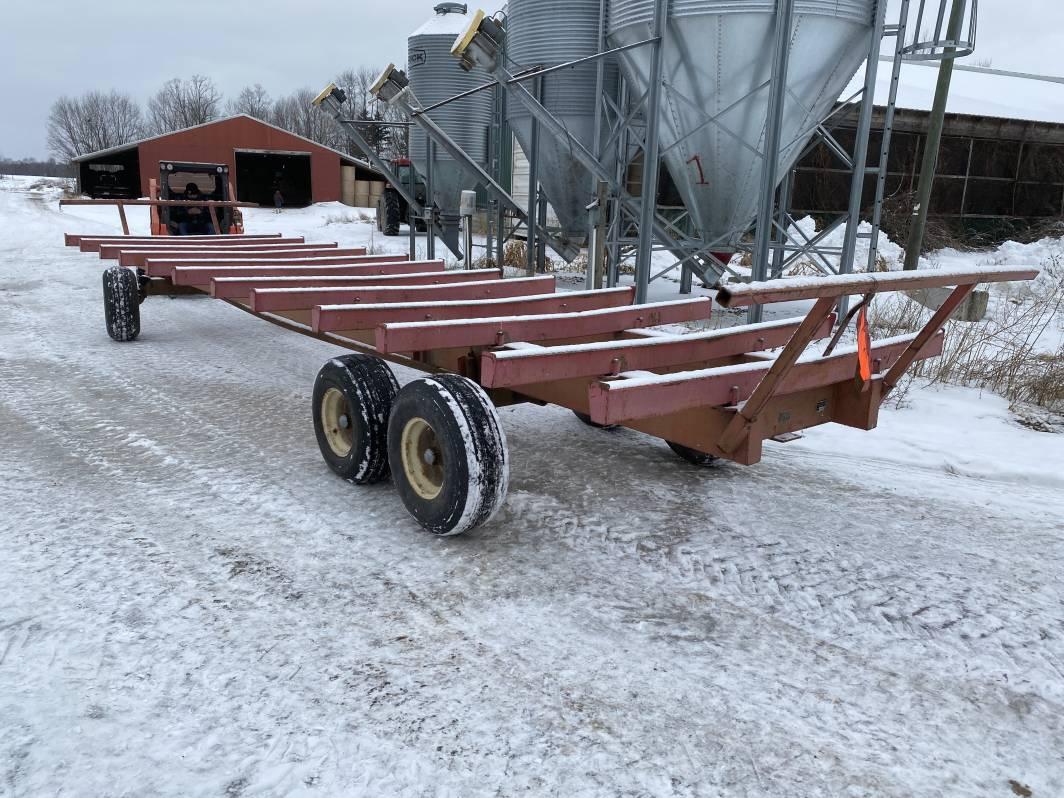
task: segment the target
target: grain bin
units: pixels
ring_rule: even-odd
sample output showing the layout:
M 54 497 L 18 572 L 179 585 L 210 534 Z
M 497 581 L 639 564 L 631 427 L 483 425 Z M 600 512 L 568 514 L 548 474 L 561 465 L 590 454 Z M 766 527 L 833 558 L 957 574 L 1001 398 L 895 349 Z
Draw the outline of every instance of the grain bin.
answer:
M 775 0 L 672 0 L 663 41 L 663 74 L 665 81 L 660 113 L 661 151 L 701 237 L 706 241 L 726 236 L 725 244 L 734 244 L 737 236 L 756 216 L 762 168 L 758 153 L 765 145 L 776 6 Z M 795 0 L 786 100 L 781 133 L 780 174 L 793 166 L 819 123 L 825 118 L 868 53 L 876 0 Z M 607 44 L 615 48 L 651 37 L 655 0 L 611 0 Z M 653 50 L 643 46 L 618 55 L 624 75 L 637 92 L 647 91 Z

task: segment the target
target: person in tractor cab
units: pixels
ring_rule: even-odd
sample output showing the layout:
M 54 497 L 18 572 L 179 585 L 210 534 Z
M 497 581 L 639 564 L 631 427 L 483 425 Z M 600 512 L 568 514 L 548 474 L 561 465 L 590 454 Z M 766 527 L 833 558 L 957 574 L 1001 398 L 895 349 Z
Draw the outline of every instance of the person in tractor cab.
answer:
M 178 217 L 178 235 L 184 236 L 191 235 L 211 235 L 215 233 L 208 209 L 204 207 L 188 206 L 177 206 L 175 210 Z M 189 182 L 181 199 L 188 201 L 202 200 L 203 196 L 195 183 Z

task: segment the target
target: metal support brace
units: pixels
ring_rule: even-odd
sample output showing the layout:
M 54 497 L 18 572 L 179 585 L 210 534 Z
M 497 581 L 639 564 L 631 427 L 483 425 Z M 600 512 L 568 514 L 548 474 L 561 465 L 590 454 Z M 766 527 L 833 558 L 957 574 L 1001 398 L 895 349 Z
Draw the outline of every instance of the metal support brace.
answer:
M 880 45 L 883 38 L 885 24 L 886 2 L 877 7 L 870 38 L 868 56 L 865 66 L 865 78 L 855 142 L 847 223 L 839 266 L 839 274 L 853 274 L 857 238 L 865 183 L 869 136 L 873 114 Z M 846 317 L 848 297 L 839 297 L 839 318 Z
M 426 142 L 427 153 L 425 178 L 426 200 L 423 216 L 426 228 L 426 258 L 430 260 L 435 259 L 435 241 L 434 228 L 436 220 L 433 195 L 434 167 L 436 155 L 434 142 L 430 138 Z
M 753 281 L 764 281 L 768 275 L 768 262 L 772 237 L 782 123 L 785 106 L 794 0 L 777 0 L 775 16 L 775 44 L 766 128 L 765 145 L 762 156 L 762 166 L 760 204 L 757 220 L 752 276 Z M 756 304 L 750 306 L 748 316 L 750 324 L 760 322 L 762 318 L 762 307 Z
M 644 139 L 639 238 L 636 259 L 636 304 L 647 303 L 652 264 L 653 230 L 657 207 L 657 192 L 660 161 L 659 144 L 660 112 L 664 49 L 662 41 L 668 16 L 668 0 L 655 0 L 653 36 L 658 40 L 653 46 L 646 113 L 646 134 Z
M 526 274 L 531 277 L 536 271 L 536 257 L 537 243 L 536 226 L 531 220 L 538 221 L 539 181 L 538 173 L 540 128 L 538 120 L 533 116 L 530 120 L 530 151 L 527 155 L 529 168 L 527 205 L 529 222 L 526 240 Z M 538 101 L 542 95 L 542 78 L 535 78 L 532 90 Z

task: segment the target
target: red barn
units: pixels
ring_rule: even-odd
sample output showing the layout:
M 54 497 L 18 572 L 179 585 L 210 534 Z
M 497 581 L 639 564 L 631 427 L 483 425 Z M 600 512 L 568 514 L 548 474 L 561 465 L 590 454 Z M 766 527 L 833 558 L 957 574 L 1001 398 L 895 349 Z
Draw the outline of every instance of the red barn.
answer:
M 150 178 L 158 178 L 160 161 L 177 161 L 228 164 L 238 200 L 271 205 L 274 190 L 280 186 L 290 207 L 341 200 L 341 166 L 355 167 L 358 180 L 379 180 L 384 179 L 365 162 L 247 115 L 242 114 L 77 157 L 79 191 L 94 196 L 148 196 Z

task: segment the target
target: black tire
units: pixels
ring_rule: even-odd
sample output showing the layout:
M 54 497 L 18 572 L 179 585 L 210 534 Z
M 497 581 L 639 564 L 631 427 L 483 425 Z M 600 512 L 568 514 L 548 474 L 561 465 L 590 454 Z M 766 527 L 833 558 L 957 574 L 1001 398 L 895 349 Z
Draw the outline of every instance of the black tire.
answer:
M 573 413 L 581 422 L 588 426 L 602 430 L 612 430 L 617 428 L 617 425 L 605 425 L 594 422 L 590 416 L 590 415 L 574 410 Z
M 315 380 L 312 401 L 312 413 L 315 433 L 323 458 L 330 468 L 341 477 L 356 484 L 372 484 L 387 479 L 389 474 L 387 440 L 388 417 L 399 386 L 389 367 L 379 358 L 361 354 L 352 354 L 331 359 L 320 370 Z
M 125 267 L 113 266 L 103 272 L 103 293 L 105 320 L 107 331 L 111 338 L 118 342 L 129 342 L 135 340 L 140 332 L 140 313 L 141 291 L 139 278 L 134 270 Z
M 415 231 L 418 232 L 423 233 L 427 231 L 427 225 L 424 219 L 419 217 L 414 219 Z
M 446 374 L 416 380 L 403 387 L 393 403 L 388 429 L 388 453 L 394 481 L 404 505 L 422 527 L 437 535 L 458 535 L 488 521 L 504 503 L 508 484 L 508 457 L 505 437 L 495 407 L 479 386 L 461 376 Z
M 666 443 L 672 450 L 676 454 L 684 460 L 693 465 L 701 467 L 713 466 L 718 462 L 719 458 L 713 455 L 679 444 L 667 440 Z
M 401 210 L 399 196 L 395 191 L 387 190 L 382 196 L 384 208 L 383 234 L 386 236 L 398 236 L 400 231 L 401 217 Z

